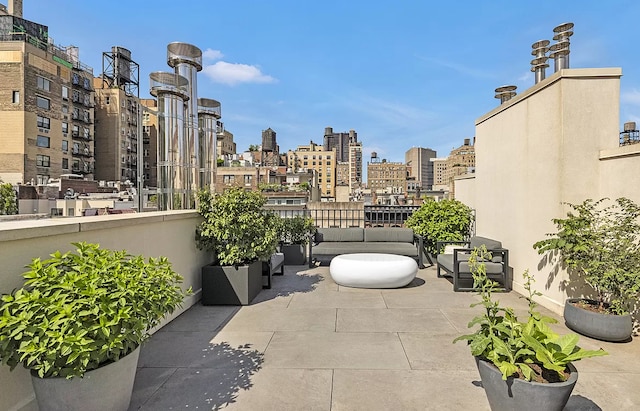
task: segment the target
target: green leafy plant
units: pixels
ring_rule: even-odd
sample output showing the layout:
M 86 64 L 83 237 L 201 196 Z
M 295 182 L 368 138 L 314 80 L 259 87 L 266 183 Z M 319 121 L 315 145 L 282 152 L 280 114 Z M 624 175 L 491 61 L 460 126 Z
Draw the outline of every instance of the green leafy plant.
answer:
M 215 195 L 207 191 L 201 191 L 198 195 L 198 210 L 204 219 L 196 229 L 196 240 L 199 248 L 214 251 L 220 265 L 242 265 L 259 260 L 266 261 L 275 252 L 279 237 L 277 216 L 263 209 L 266 199 L 258 192 L 249 191 L 236 187 L 230 187 L 224 193 Z
M 472 304 L 472 308 L 479 305 L 484 306 L 484 313 L 474 318 L 469 324 L 469 328 L 480 326 L 474 333 L 457 337 L 454 342 L 464 340 L 468 342 L 473 356 L 490 362 L 500 370 L 504 381 L 511 376 L 529 381 L 546 382 L 564 381 L 568 378 L 567 365 L 584 358 L 606 355 L 605 350 L 584 350 L 577 345 L 579 338 L 576 334 L 559 335 L 552 331 L 548 324 L 557 322 L 552 318 L 543 316 L 535 310 L 536 304 L 532 298 L 541 293 L 532 290 L 531 284 L 534 280 L 526 270 L 523 275 L 528 295 L 524 297 L 529 302 L 528 319 L 525 323 L 519 321 L 512 308 L 501 306 L 499 302 L 493 300 L 492 293 L 499 284 L 487 277 L 484 261 L 491 261 L 491 255 L 484 246 L 472 251 L 469 263 L 476 287 L 481 298 L 480 302 Z
M 130 256 L 127 252 L 102 249 L 97 244 L 73 243 L 76 252 L 55 252 L 47 260 L 33 259 L 23 276 L 26 280 L 23 287 L 3 296 L 0 308 L 0 360 L 14 369 L 19 363 L 42 377 L 82 377 L 85 372 L 117 360 L 130 353 L 149 337 L 148 330 L 156 326 L 165 315 L 174 311 L 190 291 L 181 291 L 182 277 L 175 272 L 165 257 L 145 259 L 141 256 Z
M 280 237 L 283 242 L 289 244 L 307 244 L 310 239 L 310 235 L 315 233 L 317 230 L 313 219 L 309 217 L 297 216 L 290 218 L 282 218 L 280 227 L 281 233 Z
M 407 219 L 405 225 L 413 230 L 417 234 L 423 237 L 426 250 L 430 253 L 435 254 L 439 252 L 436 247 L 437 241 L 463 241 L 468 237 L 473 217 L 472 210 L 467 206 L 461 202 L 456 200 L 443 200 L 439 201 L 427 201 Z
M 2 180 L 0 180 L 0 215 L 11 215 L 18 214 L 17 198 L 16 193 L 11 184 L 7 183 L 2 183 Z
M 564 219 L 553 219 L 558 231 L 546 235 L 551 237 L 537 242 L 533 246 L 541 254 L 549 251 L 556 252 L 562 264 L 567 268 L 569 273 L 582 279 L 595 291 L 601 309 L 606 309 L 615 314 L 624 314 L 632 311 L 640 293 L 640 207 L 628 198 L 620 198 L 607 205 L 607 198 L 596 201 L 589 199 L 580 204 L 565 203 L 571 208 Z

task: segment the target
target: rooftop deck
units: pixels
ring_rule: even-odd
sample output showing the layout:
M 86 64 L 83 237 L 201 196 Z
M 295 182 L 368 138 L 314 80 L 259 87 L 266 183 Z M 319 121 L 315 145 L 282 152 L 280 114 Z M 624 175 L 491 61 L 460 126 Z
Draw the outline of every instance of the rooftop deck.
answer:
M 407 288 L 386 290 L 353 289 L 339 286 L 333 282 L 326 267 L 310 268 L 289 266 L 282 277 L 274 277 L 272 289 L 262 291 L 251 306 L 240 307 L 195 305 L 155 334 L 142 349 L 130 410 L 208 409 L 255 410 L 488 410 L 489 406 L 468 347 L 464 343 L 452 344 L 454 337 L 467 332 L 467 323 L 481 307 L 469 308 L 470 303 L 479 299 L 474 293 L 454 293 L 448 280 L 436 278 L 435 268 L 424 268 Z M 565 410 L 640 410 L 640 338 L 627 343 L 606 343 L 581 336 L 580 345 L 588 349 L 605 348 L 611 355 L 588 359 L 575 363 L 581 375 Z M 525 316 L 527 302 L 512 292 L 498 295 L 500 300 Z M 554 327 L 558 332 L 569 332 L 558 316 L 540 306 L 540 312 L 560 320 Z

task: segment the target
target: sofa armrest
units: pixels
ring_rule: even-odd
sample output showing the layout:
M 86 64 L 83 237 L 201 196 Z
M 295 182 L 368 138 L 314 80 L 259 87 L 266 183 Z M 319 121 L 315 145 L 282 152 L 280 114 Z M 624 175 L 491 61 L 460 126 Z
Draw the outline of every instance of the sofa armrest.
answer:
M 470 241 L 460 241 L 452 240 L 448 241 L 444 240 L 445 241 L 436 241 L 436 249 L 438 254 L 441 254 L 440 250 L 441 250 L 447 245 L 466 245 L 468 248 L 470 244 Z

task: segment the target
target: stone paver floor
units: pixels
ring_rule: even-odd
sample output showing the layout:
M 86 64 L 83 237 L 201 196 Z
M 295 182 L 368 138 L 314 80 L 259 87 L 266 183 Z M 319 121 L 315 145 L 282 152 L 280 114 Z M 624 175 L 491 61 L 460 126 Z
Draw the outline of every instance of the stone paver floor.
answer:
M 420 270 L 417 278 L 406 288 L 385 290 L 354 289 L 339 286 L 332 281 L 327 267 L 286 267 L 285 275 L 273 277 L 273 289 L 262 291 L 251 305 L 242 307 L 195 305 L 152 336 L 142 348 L 130 410 L 320 410 L 489 410 L 488 404 L 473 360 L 465 343 L 451 344 L 455 337 L 468 331 L 466 326 L 476 310 L 468 306 L 479 298 L 473 293 L 454 293 L 449 280 L 436 277 L 434 267 Z M 581 337 L 581 346 L 590 349 L 605 348 L 611 355 L 577 362 L 580 377 L 566 410 L 640 410 L 640 337 L 628 343 L 614 344 Z M 526 302 L 513 293 L 500 294 L 499 299 L 521 312 L 526 312 Z M 563 332 L 568 332 L 561 321 L 554 327 Z M 540 307 L 541 312 L 562 319 Z

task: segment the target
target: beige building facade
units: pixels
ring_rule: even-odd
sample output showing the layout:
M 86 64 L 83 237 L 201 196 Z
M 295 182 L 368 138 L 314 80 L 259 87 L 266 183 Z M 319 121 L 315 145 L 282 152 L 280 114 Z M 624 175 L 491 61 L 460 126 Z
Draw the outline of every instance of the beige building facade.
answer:
M 567 290 L 566 283 L 569 278 L 565 271 L 544 259 L 532 247 L 535 242 L 544 239 L 546 233 L 556 231 L 552 219 L 565 216 L 569 208 L 562 203 L 580 203 L 586 199 L 627 197 L 640 203 L 640 145 L 619 146 L 620 68 L 600 68 L 596 69 L 566 69 L 560 70 L 476 120 L 476 172 L 474 178 L 460 178 L 456 180 L 456 198 L 476 210 L 476 234 L 501 240 L 503 246 L 510 250 L 510 264 L 513 268 L 514 290 L 524 293 L 522 274 L 527 269 L 535 278 L 534 287 L 543 294 L 540 303 L 560 314 L 566 298 L 579 296 L 583 289 Z
M 226 129 L 218 136 L 217 145 L 217 154 L 218 158 L 223 158 L 227 155 L 237 154 L 236 148 L 236 144 L 233 139 L 233 134 Z
M 367 165 L 367 184 L 372 194 L 406 194 L 407 190 L 407 165 L 400 162 L 388 162 L 384 161 L 378 162 L 369 162 Z
M 316 173 L 322 197 L 327 198 L 335 198 L 336 176 L 336 150 L 325 151 L 322 146 L 316 144 L 311 141 L 309 145 L 305 146 L 298 146 L 295 151 L 289 150 L 287 154 L 287 167 L 291 168 L 294 172 L 300 170 L 304 170 L 308 171 L 312 170 Z
M 0 180 L 15 184 L 44 184 L 65 174 L 77 174 L 87 179 L 93 179 L 94 163 L 94 145 L 93 70 L 78 60 L 78 48 L 72 47 L 65 49 L 44 43 L 26 32 L 19 35 L 0 35 Z M 0 18 L 10 20 L 13 16 L 5 15 Z
M 96 152 L 96 167 L 95 178 L 99 180 L 112 181 L 128 181 L 133 182 L 137 181 L 138 123 L 138 97 L 129 94 L 119 87 L 108 88 L 101 78 L 94 78 L 96 98 L 96 120 L 99 126 L 96 130 L 95 148 Z

